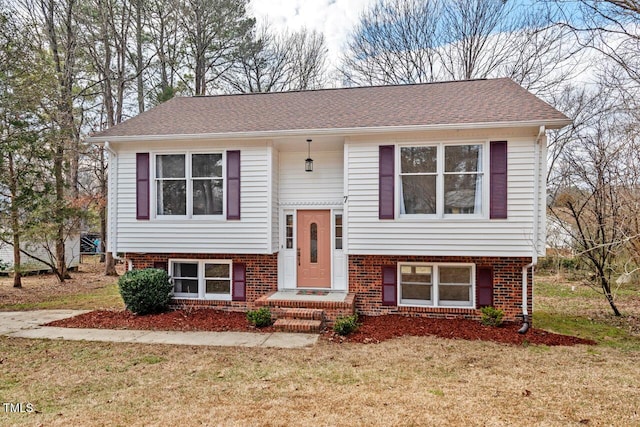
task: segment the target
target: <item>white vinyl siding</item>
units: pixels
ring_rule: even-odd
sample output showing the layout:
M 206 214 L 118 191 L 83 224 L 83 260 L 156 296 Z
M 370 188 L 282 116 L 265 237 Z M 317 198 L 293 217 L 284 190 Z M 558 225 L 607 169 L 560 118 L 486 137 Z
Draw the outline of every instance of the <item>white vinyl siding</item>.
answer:
M 531 256 L 533 235 L 534 143 L 533 138 L 508 138 L 508 218 L 504 220 L 491 220 L 487 218 L 415 218 L 405 217 L 392 220 L 379 220 L 378 215 L 378 178 L 379 145 L 387 145 L 394 142 L 351 143 L 345 151 L 348 155 L 347 161 L 348 202 L 346 206 L 348 221 L 349 254 L 464 256 Z M 544 203 L 540 204 L 540 211 L 544 210 Z M 544 192 L 544 184 L 539 188 Z
M 271 244 L 272 252 L 277 252 L 280 244 L 280 238 L 279 193 L 279 152 L 273 148 L 269 148 L 272 155 L 270 164 L 271 170 L 271 240 L 272 238 Z
M 265 143 L 228 143 L 207 144 L 203 142 L 189 143 L 183 141 L 173 144 L 131 144 L 118 149 L 117 176 L 117 251 L 123 253 L 129 252 L 184 253 L 269 253 L 270 245 L 272 237 L 269 211 L 271 198 L 269 187 L 268 157 L 271 153 Z M 185 146 L 194 151 L 234 149 L 241 151 L 241 220 L 227 221 L 224 216 L 217 218 L 195 218 L 187 219 L 159 218 L 148 220 L 136 220 L 136 152 L 149 152 L 153 154 L 177 152 L 180 148 Z
M 284 205 L 290 204 L 309 203 L 325 204 L 329 203 L 342 205 L 343 195 L 343 152 L 324 152 L 318 151 L 314 152 L 312 143 L 311 156 L 314 162 L 314 172 L 305 172 L 304 160 L 308 157 L 306 152 L 279 152 L 279 185 L 280 203 Z

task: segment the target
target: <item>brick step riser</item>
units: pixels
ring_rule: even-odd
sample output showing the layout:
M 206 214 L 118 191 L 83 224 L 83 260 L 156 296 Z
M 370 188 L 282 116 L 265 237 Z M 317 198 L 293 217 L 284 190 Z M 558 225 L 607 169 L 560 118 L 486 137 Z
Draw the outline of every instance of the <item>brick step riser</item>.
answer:
M 315 320 L 323 321 L 325 318 L 325 314 L 323 310 L 311 309 L 284 309 L 275 309 L 273 312 L 278 319 L 282 318 L 287 319 Z
M 274 328 L 278 331 L 283 332 L 306 333 L 319 333 L 322 329 L 322 321 L 318 320 L 285 319 L 278 319 L 274 324 Z

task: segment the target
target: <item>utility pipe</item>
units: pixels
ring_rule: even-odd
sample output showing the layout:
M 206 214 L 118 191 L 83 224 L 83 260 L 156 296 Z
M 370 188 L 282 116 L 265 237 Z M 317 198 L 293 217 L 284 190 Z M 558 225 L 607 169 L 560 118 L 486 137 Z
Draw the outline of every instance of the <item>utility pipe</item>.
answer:
M 539 196 L 540 186 L 539 182 L 540 178 L 541 152 L 540 143 L 545 133 L 545 126 L 540 126 L 537 138 L 535 142 L 534 151 L 534 206 L 533 211 L 534 215 L 533 220 L 533 245 L 532 262 L 522 268 L 522 306 L 523 324 L 521 328 L 518 332 L 522 334 L 526 333 L 530 327 L 530 322 L 528 310 L 528 280 L 527 276 L 529 267 L 532 269 L 532 278 L 534 269 L 537 264 L 538 256 L 538 235 L 540 226 L 539 222 L 540 194 Z

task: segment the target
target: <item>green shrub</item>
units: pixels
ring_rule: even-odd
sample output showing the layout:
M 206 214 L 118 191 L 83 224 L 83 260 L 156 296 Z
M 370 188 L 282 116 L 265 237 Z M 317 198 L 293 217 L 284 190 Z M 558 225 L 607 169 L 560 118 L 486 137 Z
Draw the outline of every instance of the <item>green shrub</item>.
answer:
M 159 269 L 140 269 L 126 272 L 118 281 L 119 289 L 121 295 L 128 310 L 136 314 L 141 315 L 166 311 L 171 297 L 172 285 L 166 271 Z
M 338 316 L 334 324 L 333 328 L 334 332 L 340 335 L 345 336 L 355 331 L 358 327 L 358 318 L 357 313 L 349 316 Z
M 262 307 L 256 310 L 251 310 L 247 312 L 246 316 L 249 323 L 254 326 L 259 328 L 268 326 L 272 324 L 271 311 L 266 307 Z
M 493 306 L 488 306 L 481 309 L 482 316 L 481 317 L 481 324 L 488 326 L 499 326 L 502 324 L 502 320 L 504 315 L 503 311 L 499 309 L 495 309 Z

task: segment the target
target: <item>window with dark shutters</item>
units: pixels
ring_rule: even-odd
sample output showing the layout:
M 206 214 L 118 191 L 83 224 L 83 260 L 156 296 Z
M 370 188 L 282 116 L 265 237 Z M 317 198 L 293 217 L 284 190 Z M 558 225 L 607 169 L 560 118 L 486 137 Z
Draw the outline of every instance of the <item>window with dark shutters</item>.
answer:
M 233 263 L 232 288 L 232 301 L 246 301 L 246 265 L 243 263 Z
M 227 151 L 227 220 L 240 220 L 240 151 Z
M 395 265 L 391 265 L 389 266 L 382 266 L 382 305 L 389 306 L 397 306 L 397 274 Z
M 379 146 L 379 219 L 394 219 L 395 206 L 394 205 L 394 184 L 395 162 L 394 158 L 395 146 L 391 145 Z
M 507 219 L 507 141 L 492 141 L 490 144 L 490 219 Z
M 136 219 L 143 220 L 148 220 L 150 217 L 150 182 L 149 153 L 136 153 Z

